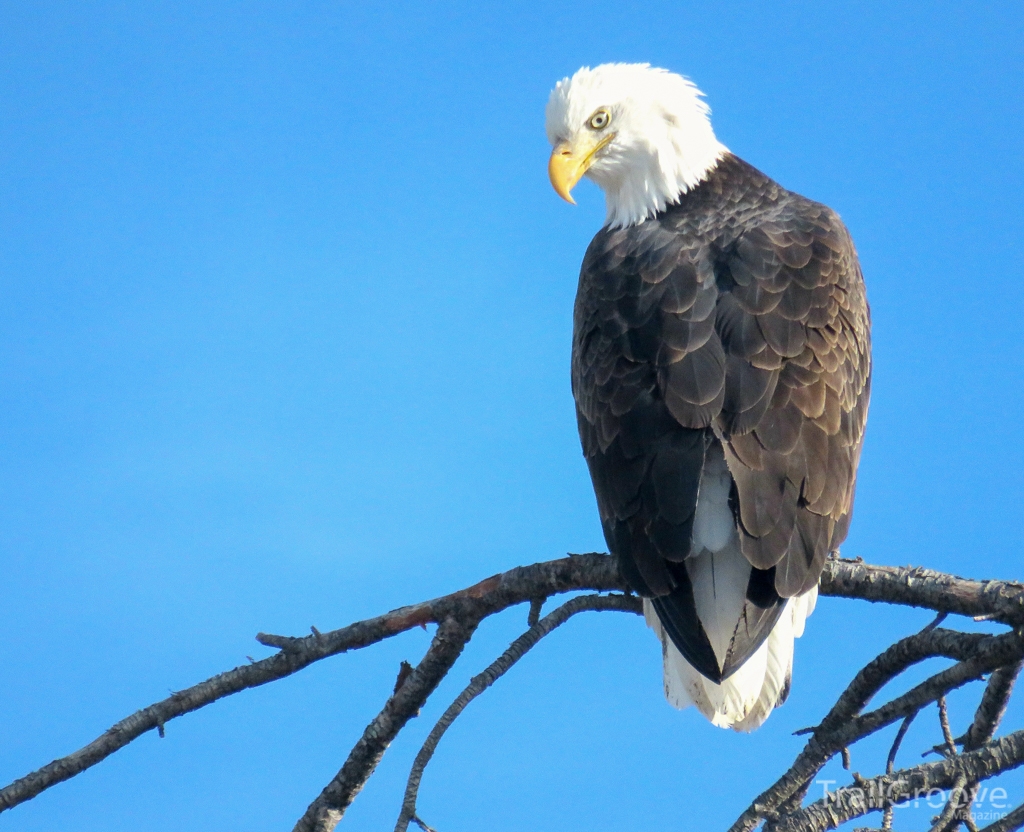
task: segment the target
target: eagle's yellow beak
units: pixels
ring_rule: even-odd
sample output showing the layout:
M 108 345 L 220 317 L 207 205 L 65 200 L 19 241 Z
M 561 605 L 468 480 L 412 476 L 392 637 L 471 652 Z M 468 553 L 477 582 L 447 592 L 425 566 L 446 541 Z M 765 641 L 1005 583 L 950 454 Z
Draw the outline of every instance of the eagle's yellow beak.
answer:
M 576 204 L 570 193 L 573 188 L 592 165 L 597 153 L 615 137 L 614 132 L 599 138 L 590 134 L 583 134 L 574 140 L 560 143 L 553 149 L 548 166 L 549 178 L 556 193 L 569 203 Z

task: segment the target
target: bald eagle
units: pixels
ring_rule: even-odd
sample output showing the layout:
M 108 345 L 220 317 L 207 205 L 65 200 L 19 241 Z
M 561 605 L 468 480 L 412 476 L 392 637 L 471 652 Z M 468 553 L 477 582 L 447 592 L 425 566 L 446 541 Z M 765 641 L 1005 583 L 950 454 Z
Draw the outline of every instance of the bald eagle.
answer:
M 629 584 L 643 597 L 647 621 L 662 640 L 666 697 L 679 708 L 693 704 L 716 725 L 746 732 L 758 727 L 789 693 L 795 641 L 814 606 L 822 564 L 847 536 L 867 414 L 871 371 L 869 310 L 857 254 L 847 229 L 832 209 L 785 189 L 726 149 L 715 137 L 700 90 L 677 74 L 643 64 L 608 64 L 581 70 L 556 84 L 546 108 L 546 131 L 553 147 L 548 170 L 555 192 L 572 203 L 571 190 L 584 174 L 605 191 L 608 218 L 584 255 L 574 311 L 572 383 L 582 447 L 592 478 L 605 538 Z

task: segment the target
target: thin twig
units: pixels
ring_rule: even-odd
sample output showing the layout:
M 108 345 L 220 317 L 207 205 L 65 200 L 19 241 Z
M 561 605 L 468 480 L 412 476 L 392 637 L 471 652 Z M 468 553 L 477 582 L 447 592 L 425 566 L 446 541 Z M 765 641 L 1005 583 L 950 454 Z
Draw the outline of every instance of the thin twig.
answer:
M 410 820 L 418 826 L 425 832 L 436 832 L 436 830 L 428 825 L 421 819 L 417 816 L 413 816 Z
M 886 765 L 886 773 L 891 774 L 894 770 L 896 756 L 900 747 L 911 724 L 914 720 L 919 712 L 915 711 L 906 717 L 903 721 L 897 733 L 888 755 Z
M 414 821 L 417 816 L 416 800 L 424 771 L 432 757 L 442 736 L 473 699 L 481 694 L 503 675 L 546 635 L 578 613 L 591 610 L 617 610 L 642 614 L 642 604 L 638 597 L 625 595 L 590 595 L 573 598 L 534 624 L 531 628 L 513 642 L 507 650 L 481 673 L 475 676 L 443 714 L 431 731 L 416 757 L 408 778 L 401 811 L 395 828 L 396 832 L 406 832 L 410 821 Z
M 946 612 L 939 612 L 936 616 L 930 623 L 923 628 L 921 632 L 927 632 L 934 629 L 944 622 L 950 613 Z
M 946 699 L 944 695 L 938 697 L 937 703 L 940 727 L 944 741 L 944 748 L 946 756 L 955 756 L 957 752 L 956 744 L 953 738 L 949 722 Z
M 910 726 L 920 711 L 915 711 L 905 717 L 898 730 L 887 757 L 886 766 L 886 774 L 891 775 L 894 771 L 896 757 L 898 752 Z M 886 832 L 892 829 L 893 813 L 893 804 L 886 794 L 883 810 L 883 820 L 881 829 Z

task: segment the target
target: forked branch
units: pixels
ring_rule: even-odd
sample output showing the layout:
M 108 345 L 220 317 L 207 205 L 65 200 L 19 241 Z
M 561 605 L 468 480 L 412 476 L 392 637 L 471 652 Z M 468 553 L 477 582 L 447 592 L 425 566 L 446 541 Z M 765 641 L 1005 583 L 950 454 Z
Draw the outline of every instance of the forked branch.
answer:
M 434 726 L 416 757 L 408 779 L 402 807 L 395 832 L 406 832 L 411 821 L 418 821 L 416 801 L 423 774 L 442 736 L 473 699 L 481 694 L 504 674 L 544 637 L 578 613 L 590 610 L 616 610 L 643 614 L 640 598 L 627 595 L 585 595 L 571 599 L 537 622 L 511 644 L 507 650 L 481 673 L 477 675 L 452 703 Z
M 640 612 L 640 599 L 629 595 L 588 595 L 574 598 L 541 619 L 542 600 L 570 592 L 629 592 L 612 556 L 587 554 L 516 568 L 454 593 L 330 631 L 299 637 L 258 634 L 259 643 L 278 649 L 274 656 L 229 670 L 141 710 L 118 723 L 88 745 L 0 789 L 0 813 L 93 766 L 148 731 L 162 728 L 171 720 L 233 694 L 283 678 L 328 657 L 374 644 L 419 626 L 438 625 L 430 646 L 420 663 L 404 676 L 378 715 L 371 721 L 339 771 L 294 827 L 301 832 L 330 832 L 375 769 L 388 745 L 423 706 L 483 620 L 516 604 L 529 604 L 528 630 L 497 660 L 473 680 L 437 723 L 421 750 L 409 778 L 398 829 L 418 820 L 415 806 L 420 780 L 441 736 L 463 709 L 548 633 L 576 613 L 589 608 Z M 960 786 L 965 795 L 983 778 L 1019 764 L 1018 734 L 992 741 L 1024 659 L 1024 641 L 1016 630 L 993 636 L 938 628 L 938 620 L 922 632 L 896 643 L 860 672 L 817 728 L 791 768 L 773 787 L 758 798 L 733 827 L 734 832 L 748 832 L 764 821 L 773 829 L 825 829 L 856 816 L 844 808 L 801 806 L 810 780 L 831 757 L 897 720 L 908 723 L 921 709 L 956 688 L 992 673 L 973 722 L 958 742 L 964 750 L 937 763 L 894 772 L 892 765 L 902 734 L 895 743 L 882 782 L 914 784 L 921 780 Z M 819 594 L 920 607 L 943 615 L 956 614 L 986 619 L 1017 628 L 1024 626 L 1024 586 L 1017 583 L 969 580 L 923 569 L 874 566 L 858 561 L 832 559 L 824 565 Z M 863 709 L 885 684 L 911 666 L 936 655 L 956 662 L 895 699 L 865 714 Z M 1024 823 L 1024 812 L 1015 811 L 1000 822 L 999 832 L 1008 832 Z
M 982 780 L 1024 764 L 1024 731 L 1017 731 L 979 749 L 935 762 L 861 781 L 858 785 L 837 790 L 818 801 L 773 823 L 773 832 L 823 832 L 873 811 L 881 811 L 886 800 L 896 805 L 924 798 L 938 790 L 950 789 L 969 780 Z

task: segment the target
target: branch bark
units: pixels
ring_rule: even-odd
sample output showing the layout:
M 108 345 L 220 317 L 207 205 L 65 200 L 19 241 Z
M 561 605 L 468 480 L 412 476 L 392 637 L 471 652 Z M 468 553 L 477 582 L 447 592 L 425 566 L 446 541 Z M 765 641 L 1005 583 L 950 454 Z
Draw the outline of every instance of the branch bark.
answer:
M 851 744 L 901 718 L 906 718 L 942 695 L 1003 665 L 1016 663 L 1024 652 L 1024 640 L 1015 632 L 994 636 L 962 633 L 936 628 L 903 639 L 882 653 L 860 672 L 812 735 L 804 749 L 787 772 L 771 787 L 760 795 L 730 828 L 730 832 L 751 832 L 763 818 L 774 818 L 781 807 L 795 794 L 801 791 L 832 757 Z M 939 656 L 961 660 L 956 665 L 936 674 L 896 699 L 863 716 L 857 715 L 882 686 L 909 667 L 926 659 Z
M 6 811 L 91 767 L 154 728 L 162 732 L 165 723 L 233 694 L 287 677 L 320 660 L 355 649 L 363 648 L 417 627 L 440 622 L 447 617 L 484 616 L 537 597 L 579 590 L 607 591 L 625 589 L 613 558 L 607 555 L 589 554 L 520 567 L 486 579 L 473 586 L 427 602 L 405 607 L 333 631 L 301 637 L 284 637 L 259 633 L 256 638 L 261 644 L 278 648 L 280 652 L 268 658 L 226 671 L 143 709 L 123 719 L 81 749 L 48 764 L 0 789 L 0 812 Z
M 382 710 L 367 727 L 340 770 L 295 825 L 294 832 L 332 832 L 350 804 L 372 774 L 388 746 L 408 721 L 416 715 L 453 665 L 476 629 L 478 621 L 463 622 L 453 618 L 446 618 L 441 623 L 424 658 L 389 699 Z
M 965 751 L 975 750 L 991 740 L 1005 712 L 1017 678 L 1022 668 L 1022 662 L 997 669 L 990 677 L 981 701 L 976 711 L 973 722 L 964 736 L 960 740 Z
M 1024 826 L 1024 805 L 1021 805 L 1001 819 L 996 821 L 982 829 L 981 832 L 1012 832 Z
M 1012 625 L 1024 624 L 1024 585 L 1016 582 L 970 580 L 918 567 L 869 566 L 858 561 L 835 559 L 826 562 L 819 585 L 819 594 L 914 606 L 936 611 L 989 619 Z
M 449 595 L 400 609 L 328 632 L 299 637 L 258 634 L 257 640 L 280 651 L 271 657 L 226 671 L 147 707 L 117 723 L 86 746 L 19 779 L 0 790 L 0 813 L 33 798 L 43 791 L 91 767 L 151 729 L 161 731 L 167 722 L 235 693 L 284 678 L 330 656 L 366 647 L 418 626 L 456 622 L 444 626 L 452 646 L 460 640 L 448 631 L 457 624 L 470 634 L 482 619 L 516 604 L 529 603 L 539 612 L 538 599 L 574 591 L 629 591 L 613 557 L 601 554 L 587 554 L 516 568 Z M 983 617 L 1015 626 L 1024 625 L 1024 585 L 997 581 L 975 581 L 918 568 L 872 566 L 859 561 L 832 559 L 824 565 L 819 594 L 920 607 L 941 613 Z M 408 680 L 389 702 L 391 715 L 381 714 L 366 728 L 391 733 L 382 723 L 404 712 L 406 700 L 415 702 L 414 690 L 433 690 L 428 682 L 434 675 L 426 661 L 446 663 L 449 651 L 440 647 L 422 661 L 417 686 L 406 691 Z M 365 781 L 366 763 L 357 765 L 350 755 L 349 775 L 344 767 L 322 796 L 309 808 L 347 804 Z M 945 691 L 997 666 L 992 659 L 970 661 L 958 649 L 960 664 L 931 680 L 934 690 Z M 979 707 L 977 736 L 985 737 L 988 721 L 995 727 L 1016 672 L 992 688 L 990 702 Z M 862 729 L 910 714 L 912 690 L 899 708 L 884 708 L 858 719 Z M 378 749 L 364 731 L 362 759 L 375 765 L 387 742 Z M 849 692 L 857 700 L 874 685 L 868 683 L 863 692 Z M 916 689 L 919 699 L 934 691 Z M 975 637 L 961 634 L 969 645 Z M 789 800 L 800 790 L 789 790 Z
M 394 832 L 406 832 L 411 821 L 418 820 L 416 802 L 423 774 L 442 736 L 473 699 L 481 694 L 503 675 L 545 636 L 580 612 L 599 610 L 617 610 L 643 615 L 641 600 L 635 596 L 619 595 L 604 596 L 589 595 L 573 598 L 531 626 L 525 633 L 515 640 L 505 652 L 481 673 L 475 676 L 440 718 L 431 731 L 416 757 L 408 779 L 401 811 Z
M 823 832 L 872 811 L 881 811 L 885 797 L 895 804 L 900 804 L 927 796 L 929 792 L 951 788 L 960 780 L 982 780 L 1024 764 L 1024 731 L 1018 731 L 972 752 L 863 781 L 858 786 L 839 789 L 807 807 L 777 820 L 773 825 L 775 832 Z

